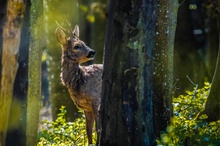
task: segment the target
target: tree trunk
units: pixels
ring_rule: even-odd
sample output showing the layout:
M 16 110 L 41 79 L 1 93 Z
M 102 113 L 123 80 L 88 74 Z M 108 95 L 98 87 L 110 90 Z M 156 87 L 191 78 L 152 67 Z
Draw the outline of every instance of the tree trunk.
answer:
M 28 80 L 28 61 L 29 45 L 29 41 L 26 41 L 30 39 L 30 29 L 29 31 L 30 23 L 30 0 L 26 0 L 26 7 L 24 16 L 24 20 L 22 28 L 21 36 L 21 40 L 19 49 L 19 53 L 18 62 L 19 66 L 17 72 L 14 84 L 13 93 L 12 105 L 11 105 L 9 121 L 9 125 L 11 125 L 8 129 L 7 137 L 6 141 L 6 145 L 15 146 L 24 146 L 26 143 L 26 118 L 27 100 Z
M 205 109 L 203 112 L 203 114 L 207 114 L 208 118 L 207 120 L 210 121 L 216 121 L 220 119 L 220 97 L 219 93 L 220 79 L 220 46 L 220 0 L 218 0 L 218 5 L 217 9 L 218 13 L 218 24 L 219 42 L 219 46 L 218 55 L 217 59 L 216 64 L 214 75 L 213 77 L 211 86 L 209 95 L 208 96 L 206 104 Z
M 92 6 L 89 6 L 93 8 L 93 9 L 89 10 L 93 12 L 92 14 L 95 16 L 95 22 L 91 24 L 91 37 L 90 39 L 91 43 L 90 47 L 95 50 L 96 50 L 95 63 L 102 63 L 103 61 L 103 60 L 104 43 L 103 43 L 105 40 L 105 31 L 102 30 L 106 30 L 106 22 L 105 7 L 106 3 L 107 5 L 107 0 L 99 0 L 97 1 L 92 3 Z
M 174 82 L 175 86 L 174 87 L 174 91 L 175 97 L 186 93 L 184 92 L 188 90 L 192 90 L 194 86 L 189 80 L 186 76 L 188 75 L 192 81 L 202 87 L 204 82 L 204 78 L 206 75 L 204 56 L 205 56 L 204 51 L 206 48 L 206 43 L 205 20 L 202 13 L 204 9 L 202 6 L 202 0 L 185 0 L 180 6 L 178 12 L 177 24 L 175 40 L 174 53 L 174 78 L 175 78 Z M 189 9 L 191 5 L 196 5 L 197 9 Z M 200 34 L 192 33 L 197 30 L 200 31 Z
M 1 110 L 0 117 L 0 146 L 5 145 L 6 131 L 7 131 L 10 108 L 13 92 L 13 87 L 16 74 L 18 66 L 17 63 L 17 59 L 18 51 L 20 43 L 21 27 L 22 27 L 23 17 L 25 8 L 25 4 L 23 0 L 18 0 L 16 1 L 8 1 L 7 6 L 7 11 L 5 24 L 3 30 L 2 53 L 1 64 L 2 62 L 1 71 L 0 100 L 0 112 Z
M 207 51 L 206 56 L 207 54 L 206 60 L 206 64 L 208 79 L 208 80 L 210 83 L 212 79 L 215 71 L 217 56 L 218 56 L 219 40 L 219 34 L 217 30 L 218 30 L 218 18 L 216 18 L 216 12 L 212 10 L 214 9 L 212 8 L 208 9 L 207 10 L 208 16 L 207 21 L 208 19 L 207 23 L 208 31 L 207 36 L 208 42 Z
M 31 29 L 30 40 L 29 61 L 28 68 L 28 82 L 29 80 L 28 89 L 27 110 L 27 115 L 26 140 L 26 145 L 31 146 L 33 146 L 37 144 L 37 136 L 39 120 L 40 103 L 41 99 L 41 76 L 42 54 L 42 48 L 44 47 L 45 41 L 44 35 L 43 8 L 43 0 L 31 0 L 31 7 L 30 11 L 31 15 L 30 20 Z
M 134 1 L 112 0 L 110 3 L 106 39 L 104 61 L 103 86 L 102 93 L 102 105 L 100 113 L 101 117 L 100 123 L 101 125 L 101 131 L 98 144 L 107 146 L 112 145 L 117 146 L 122 145 L 126 145 L 130 146 L 137 145 L 143 146 L 147 145 L 155 145 L 156 136 L 159 137 L 161 131 L 165 131 L 172 114 L 172 103 L 171 103 L 173 84 L 173 49 L 176 24 L 176 17 L 178 8 L 178 4 L 170 0 L 165 2 L 161 0 L 157 1 L 150 0 L 144 1 Z
M 158 7 L 157 29 L 156 36 L 156 40 L 155 44 L 156 44 L 154 52 L 154 65 L 153 88 L 153 95 L 154 123 L 154 130 L 157 137 L 160 137 L 160 133 L 161 131 L 165 131 L 168 124 L 172 115 L 172 106 L 173 84 L 173 60 L 174 44 L 174 40 L 176 27 L 177 17 L 178 5 L 178 1 L 168 0 L 169 1 L 159 0 Z
M 3 40 L 3 31 L 4 21 L 6 16 L 7 0 L 1 0 L 0 2 L 0 56 L 1 56 L 2 56 L 1 53 L 2 55 Z M 2 63 L 1 57 L 0 58 L 0 71 L 1 73 Z M 1 74 L 0 76 L 0 83 L 1 81 Z

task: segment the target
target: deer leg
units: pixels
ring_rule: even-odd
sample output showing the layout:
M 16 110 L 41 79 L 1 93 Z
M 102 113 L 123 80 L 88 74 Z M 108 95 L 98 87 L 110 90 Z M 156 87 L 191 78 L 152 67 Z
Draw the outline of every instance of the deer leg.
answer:
M 88 112 L 84 111 L 85 116 L 86 120 L 86 128 L 88 140 L 89 144 L 92 144 L 92 137 L 93 127 L 95 119 L 94 114 L 93 112 Z
M 99 106 L 97 107 L 93 107 L 95 120 L 95 126 L 97 134 L 97 137 L 99 137 L 100 131 L 100 125 L 99 121 L 100 123 L 99 118 Z

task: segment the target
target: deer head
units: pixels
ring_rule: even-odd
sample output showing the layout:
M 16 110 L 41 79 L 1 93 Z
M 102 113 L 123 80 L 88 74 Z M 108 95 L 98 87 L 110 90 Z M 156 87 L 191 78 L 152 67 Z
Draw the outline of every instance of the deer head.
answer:
M 75 30 L 69 30 L 65 29 L 62 27 L 57 23 L 58 27 L 55 32 L 56 36 L 57 39 L 61 46 L 62 50 L 63 53 L 67 53 L 65 54 L 69 57 L 68 58 L 80 64 L 94 59 L 95 51 L 95 50 L 90 49 L 84 42 L 79 39 L 79 28 L 77 24 L 74 29 Z

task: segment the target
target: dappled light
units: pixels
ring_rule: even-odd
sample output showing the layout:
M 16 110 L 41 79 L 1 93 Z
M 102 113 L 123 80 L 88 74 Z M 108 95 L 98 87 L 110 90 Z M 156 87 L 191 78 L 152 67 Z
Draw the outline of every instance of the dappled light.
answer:
M 126 145 L 130 146 L 173 145 L 220 145 L 220 75 L 220 0 L 178 0 L 147 0 L 141 1 L 127 0 L 0 0 L 0 146 L 50 146 L 61 145 L 76 146 L 95 145 L 99 146 Z

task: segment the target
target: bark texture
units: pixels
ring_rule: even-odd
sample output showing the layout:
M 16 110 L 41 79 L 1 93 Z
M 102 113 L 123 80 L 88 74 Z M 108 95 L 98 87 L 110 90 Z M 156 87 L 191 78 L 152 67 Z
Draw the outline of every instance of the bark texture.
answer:
M 30 146 L 33 145 L 37 145 L 37 141 L 38 141 L 37 137 L 39 118 L 40 105 L 41 97 L 41 76 L 42 54 L 42 47 L 43 49 L 45 43 L 44 34 L 43 10 L 43 0 L 37 0 L 39 1 L 31 0 L 31 7 L 30 11 L 31 15 L 30 20 L 31 29 L 30 27 L 31 32 L 30 37 L 29 61 L 28 68 L 28 82 L 29 80 L 28 89 L 27 109 L 27 113 L 26 138 L 26 145 Z
M 155 44 L 154 35 L 156 31 L 157 5 L 157 1 L 149 0 L 145 1 L 135 0 L 114 0 L 110 1 L 107 30 L 105 46 L 104 63 L 103 85 L 102 94 L 101 123 L 101 133 L 99 139 L 99 145 L 112 146 L 118 146 L 125 145 L 129 146 L 138 145 L 142 146 L 145 145 L 153 145 L 155 141 L 153 125 L 153 103 L 152 94 L 153 58 L 153 51 Z
M 1 71 L 0 100 L 0 112 L 1 110 L 0 117 L 0 146 L 5 145 L 6 131 L 7 131 L 10 108 L 13 92 L 13 87 L 16 74 L 18 66 L 17 60 L 20 41 L 21 29 L 24 15 L 25 7 L 25 2 L 22 0 L 18 0 L 16 1 L 8 1 L 7 4 L 7 9 L 6 18 L 3 29 L 2 53 L 1 60 L 2 65 L 1 67 Z
M 172 106 L 173 84 L 173 64 L 174 44 L 174 40 L 177 20 L 178 2 L 179 1 L 174 0 L 162 1 L 164 0 L 159 0 L 158 5 L 158 9 L 157 26 L 155 42 L 154 59 L 153 93 L 153 97 L 154 123 L 155 133 L 157 137 L 160 137 L 160 131 L 164 131 L 165 130 L 172 115 Z
M 218 0 L 218 7 L 216 7 L 216 9 L 218 17 L 218 24 L 219 42 L 218 56 L 217 58 L 215 70 L 211 85 L 210 92 L 208 96 L 204 112 L 203 113 L 203 114 L 207 114 L 208 118 L 207 120 L 210 121 L 216 121 L 220 119 L 220 97 L 219 93 L 220 79 L 220 46 L 220 0 Z
M 165 131 L 172 114 L 172 103 L 171 103 L 173 84 L 173 49 L 176 24 L 176 18 L 178 7 L 177 1 L 148 0 L 144 1 L 138 0 L 112 0 L 110 3 L 109 10 L 104 59 L 103 87 L 102 92 L 102 106 L 100 114 L 101 116 L 101 131 L 99 139 L 99 145 L 103 145 L 107 146 L 112 145 L 117 146 L 126 145 L 130 146 L 137 145 L 143 146 L 156 145 L 156 137 L 159 137 L 161 131 Z

